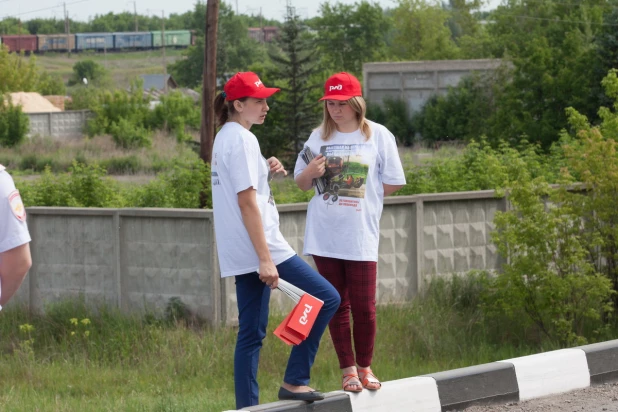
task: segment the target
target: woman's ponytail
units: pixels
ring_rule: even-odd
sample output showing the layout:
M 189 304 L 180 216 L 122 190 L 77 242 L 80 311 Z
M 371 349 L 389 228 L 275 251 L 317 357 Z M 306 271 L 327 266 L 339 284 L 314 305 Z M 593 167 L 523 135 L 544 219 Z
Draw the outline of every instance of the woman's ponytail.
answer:
M 223 126 L 229 119 L 229 109 L 228 104 L 226 101 L 225 92 L 221 92 L 215 97 L 214 104 L 214 110 L 217 121 L 219 127 Z

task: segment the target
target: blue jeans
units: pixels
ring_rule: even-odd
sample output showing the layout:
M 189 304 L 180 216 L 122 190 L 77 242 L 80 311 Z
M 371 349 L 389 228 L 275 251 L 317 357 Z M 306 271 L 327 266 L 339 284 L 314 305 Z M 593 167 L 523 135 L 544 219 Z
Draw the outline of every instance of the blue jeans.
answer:
M 259 389 L 257 379 L 259 356 L 268 323 L 270 288 L 260 280 L 257 272 L 236 276 L 236 291 L 239 314 L 239 328 L 234 360 L 234 373 L 236 404 L 237 409 L 259 404 Z M 330 320 L 340 304 L 340 296 L 333 286 L 299 257 L 295 256 L 276 266 L 280 277 L 325 302 L 320 311 L 307 339 L 300 344 L 292 348 L 283 382 L 297 386 L 309 385 L 310 371 L 319 347 L 320 340 Z

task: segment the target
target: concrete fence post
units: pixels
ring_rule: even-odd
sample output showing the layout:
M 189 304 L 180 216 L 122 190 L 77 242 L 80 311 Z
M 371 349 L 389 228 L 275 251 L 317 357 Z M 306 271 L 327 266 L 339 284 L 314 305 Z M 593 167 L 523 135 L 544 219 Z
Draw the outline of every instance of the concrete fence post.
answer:
M 52 137 L 53 137 L 52 128 L 52 118 L 53 114 L 54 113 L 50 112 L 48 114 L 48 128 L 49 136 Z
M 416 252 L 416 256 L 417 286 L 417 294 L 421 294 L 423 292 L 424 272 L 424 267 L 423 263 L 424 259 L 424 241 L 423 237 L 424 231 L 424 202 L 422 196 L 418 194 L 416 202 L 416 234 L 415 232 L 416 240 L 415 244 Z
M 121 311 L 123 303 L 122 294 L 122 280 L 121 257 L 120 255 L 121 251 L 121 241 L 120 237 L 121 223 L 120 211 L 116 209 L 113 218 L 113 227 L 114 225 L 113 233 L 114 239 L 113 256 L 115 276 L 116 290 L 116 300 L 117 308 Z

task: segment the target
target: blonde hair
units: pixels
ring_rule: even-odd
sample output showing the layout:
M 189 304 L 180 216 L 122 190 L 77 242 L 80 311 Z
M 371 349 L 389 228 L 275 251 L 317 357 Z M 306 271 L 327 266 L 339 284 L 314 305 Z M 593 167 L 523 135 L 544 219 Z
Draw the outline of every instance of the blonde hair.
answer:
M 364 135 L 367 142 L 371 137 L 371 128 L 365 116 L 366 116 L 367 105 L 363 97 L 359 96 L 355 96 L 346 101 L 356 113 L 356 117 L 359 123 L 359 128 L 362 135 Z M 323 118 L 322 124 L 318 127 L 322 132 L 322 140 L 327 141 L 331 138 L 336 129 L 336 124 L 329 114 L 327 106 L 327 101 L 324 101 Z

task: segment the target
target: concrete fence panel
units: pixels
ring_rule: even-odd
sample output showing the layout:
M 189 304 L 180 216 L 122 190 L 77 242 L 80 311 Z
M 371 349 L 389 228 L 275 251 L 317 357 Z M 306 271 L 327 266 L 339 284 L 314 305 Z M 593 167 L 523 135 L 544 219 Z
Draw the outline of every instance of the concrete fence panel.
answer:
M 214 325 L 235 323 L 238 317 L 234 278 L 220 279 L 216 250 L 212 211 L 180 209 L 117 209 L 34 207 L 28 209 L 32 244 L 33 266 L 25 283 L 16 296 L 16 300 L 28 305 L 34 310 L 43 310 L 47 303 L 78 297 L 93 305 L 104 303 L 130 313 L 163 312 L 172 298 L 177 297 L 194 313 Z M 497 270 L 501 263 L 491 239 L 495 213 L 508 207 L 506 200 L 496 198 L 493 191 L 470 192 L 393 197 L 386 199 L 381 222 L 377 301 L 381 304 L 409 302 L 420 293 L 432 277 L 466 272 L 472 269 Z M 281 231 L 292 247 L 302 255 L 307 204 L 279 205 Z M 279 292 L 273 291 L 271 302 L 272 311 L 288 311 L 293 304 Z M 302 256 L 313 267 L 313 259 Z

